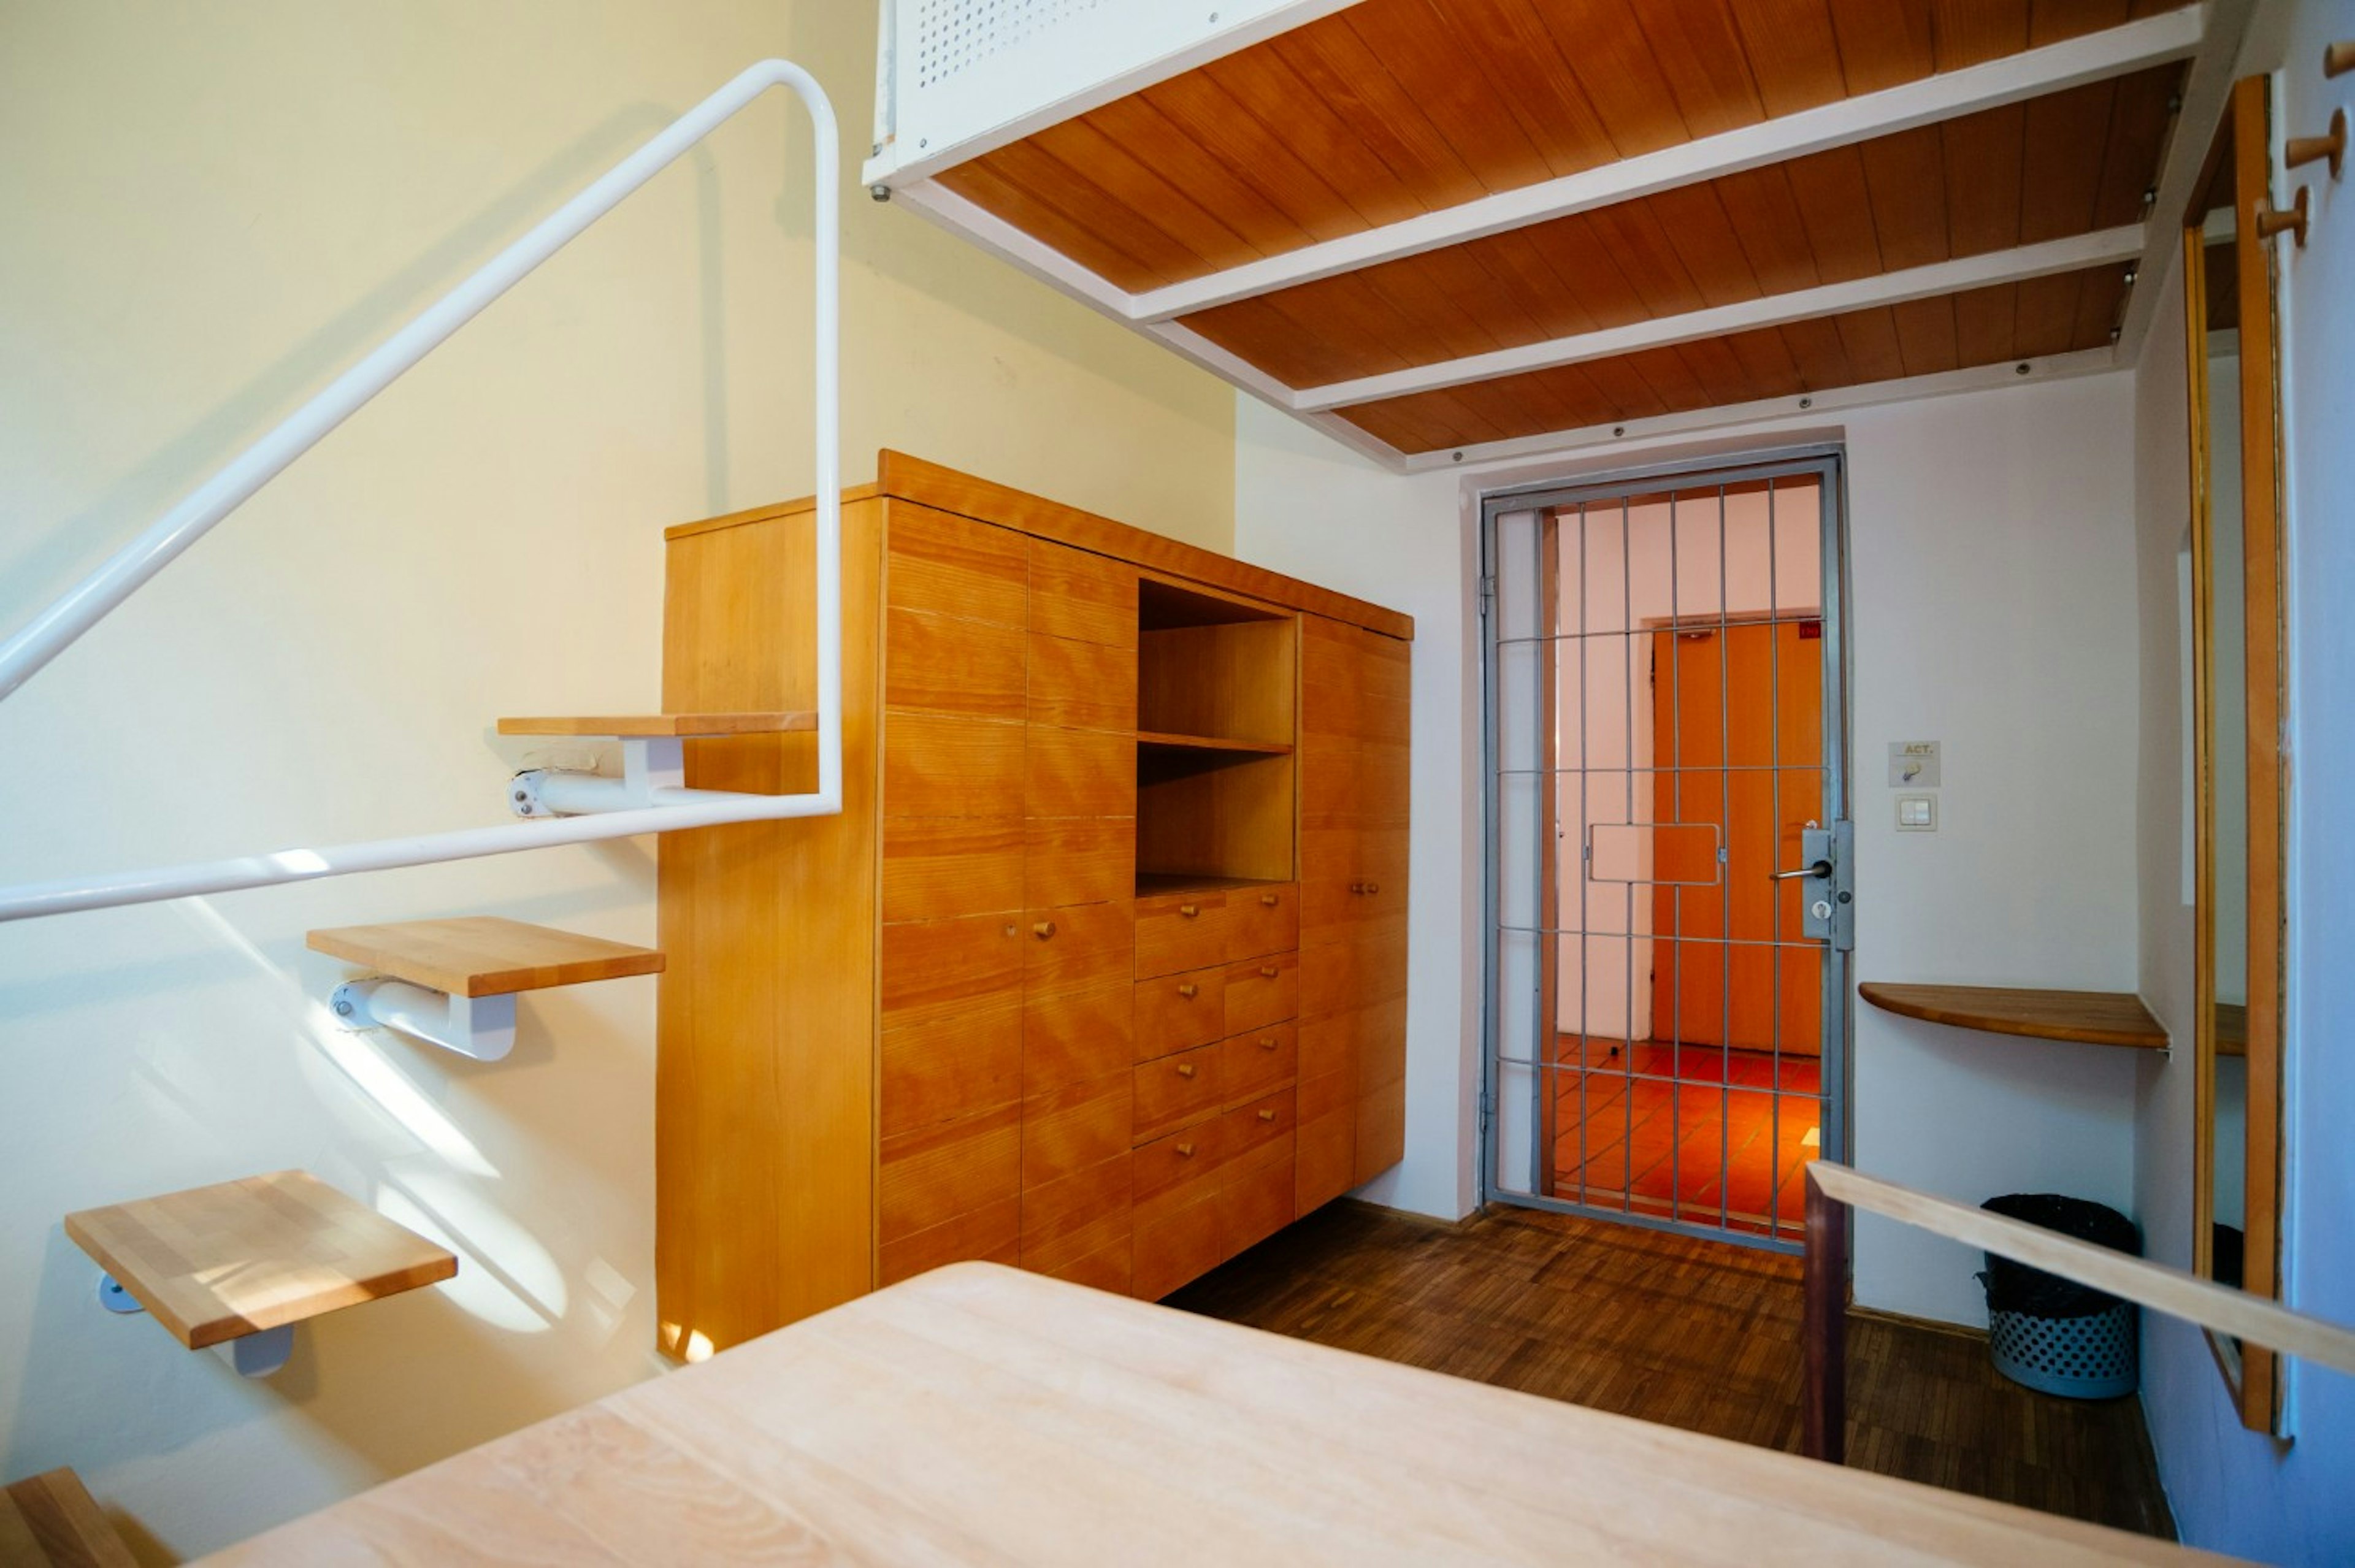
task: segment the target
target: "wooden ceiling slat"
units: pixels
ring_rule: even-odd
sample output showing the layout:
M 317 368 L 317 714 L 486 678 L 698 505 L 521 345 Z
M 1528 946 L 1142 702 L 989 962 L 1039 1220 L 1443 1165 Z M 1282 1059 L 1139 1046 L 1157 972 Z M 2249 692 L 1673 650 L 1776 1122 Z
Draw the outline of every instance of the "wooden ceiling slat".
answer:
M 1732 16 L 1762 102 L 1769 116 L 1780 116 L 1839 100 L 1847 91 L 1828 0 L 1732 0 Z
M 1901 303 L 1891 308 L 1903 369 L 1907 376 L 1938 374 L 1955 369 L 1960 362 L 1953 303 L 1950 296 Z
M 1799 379 L 1793 384 L 1801 390 L 1818 390 L 1850 384 L 1861 379 L 1849 361 L 1835 318 L 1824 317 L 1786 324 L 1776 329 L 1797 369 Z
M 1687 127 L 1696 136 L 1715 134 L 1758 123 L 1767 115 L 1750 69 L 1746 51 L 1726 0 L 1652 0 L 1636 10 L 1655 59 L 1668 80 Z
M 1727 402 L 1779 398 L 1955 368 L 1994 365 L 2099 346 L 2107 339 L 2102 304 L 2115 309 L 2124 269 L 2111 266 L 2023 284 L 2003 284 L 1902 307 L 1877 307 L 1765 328 L 1719 340 L 1644 351 L 1577 366 L 1607 410 L 1577 428 L 1542 422 L 1590 405 L 1567 392 L 1561 382 L 1572 367 L 1499 379 L 1480 388 L 1418 394 L 1343 411 L 1344 416 L 1388 440 L 1417 432 L 1406 451 L 1430 451 L 1510 435 L 1597 426 Z M 1954 333 L 1950 363 L 1945 330 L 1931 306 L 1946 305 Z
M 1642 295 L 1626 271 L 1608 232 L 1594 222 L 1593 214 L 1580 214 L 1543 227 L 1540 240 L 1557 272 L 1566 279 L 1599 326 L 1611 326 L 1648 318 L 1649 312 Z
M 1966 291 L 1953 296 L 1956 323 L 1958 355 L 1965 365 L 1991 363 L 2016 357 L 2013 350 L 2017 294 L 2016 285 L 2001 284 Z
M 1870 210 L 1870 189 L 1860 152 L 1854 146 L 1828 150 L 1783 165 L 1797 200 L 1820 279 L 1828 284 L 1876 274 L 1883 271 Z
M 1468 47 L 1465 37 L 1446 27 L 1422 0 L 1369 0 L 1339 15 L 1386 74 L 1400 76 L 1392 67 L 1412 68 L 1413 87 L 1402 86 L 1465 163 L 1480 172 L 1485 187 L 1493 190 L 1535 183 L 1551 176 L 1551 166 L 1514 114 L 1505 96 L 1483 69 L 1483 51 Z
M 1929 0 L 1828 0 L 1848 91 L 1852 96 L 1875 91 L 1931 75 L 1936 63 Z
M 1186 135 L 1143 97 L 1132 96 L 1106 105 L 1083 118 L 1123 144 L 1148 149 L 1163 177 L 1219 215 L 1257 255 L 1273 255 L 1315 243 L 1316 236 L 1299 225 L 1252 185 Z M 1239 264 L 1249 256 L 1239 254 L 1237 261 L 1221 262 L 1222 266 Z
M 1773 294 L 1815 286 L 1821 282 L 1801 210 L 1785 170 L 1780 165 L 1770 165 L 1723 177 L 1714 183 L 1719 198 L 1738 235 L 1753 276 L 1764 293 Z
M 2154 187 L 2185 72 L 2183 65 L 2172 64 L 2118 79 L 2093 219 L 2097 229 L 2136 222 L 2143 216 L 2145 193 Z
M 1279 140 L 1271 137 L 1207 74 L 1189 72 L 1146 88 L 1141 95 L 1184 135 L 1191 139 L 1318 241 L 1363 231 L 1365 225 L 1348 202 Z
M 1367 285 L 1401 317 L 1421 324 L 1444 359 L 1486 353 L 1507 345 L 1473 313 L 1480 304 L 1448 292 L 1425 258 L 1412 258 L 1407 265 L 1382 268 L 1364 274 Z
M 1667 80 L 1636 17 L 1634 6 L 1583 0 L 1529 0 L 1557 44 L 1558 53 L 1598 115 L 1618 155 L 1624 158 L 1692 139 Z
M 2031 0 L 2028 37 L 2033 48 L 2122 24 L 2130 19 L 2130 0 Z
M 1056 157 L 1041 140 L 1032 139 L 1001 149 L 994 161 L 998 171 L 1039 203 L 1070 220 L 1093 226 L 1116 249 L 1162 281 L 1182 278 L 1204 265 L 1203 260 L 1160 223 L 1151 219 L 1096 178 Z
M 1950 243 L 1954 254 L 1967 255 L 2013 248 L 2019 244 L 2026 122 L 2024 105 L 2013 104 L 1946 122 L 1939 128 L 1944 159 Z
M 1628 203 L 1586 214 L 1593 232 L 1642 300 L 1645 315 L 1654 318 L 1701 309 L 1705 300 L 1678 257 L 1677 246 L 1655 211 L 1644 204 Z
M 1087 170 L 1093 182 L 1114 197 L 1130 215 L 1152 214 L 1151 224 L 1178 241 L 1198 264 L 1220 265 L 1219 258 L 1241 253 L 1252 258 L 1262 254 L 1252 243 L 1171 185 L 1125 147 L 1083 119 L 1050 126 L 1029 140 L 1065 168 Z
M 1321 95 L 1312 91 L 1277 53 L 1252 52 L 1211 61 L 1202 72 L 1258 123 L 1269 138 L 1281 138 L 1330 187 L 1340 193 L 1366 225 L 1379 227 L 1419 216 L 1431 208 L 1353 131 Z
M 1320 27 L 1294 30 L 1273 40 L 1271 48 L 1307 88 L 1348 123 L 1353 133 L 1431 207 L 1455 205 L 1487 195 L 1490 189 L 1351 28 Z
M 2028 46 L 2030 0 L 1933 0 L 1932 15 L 1937 69 L 1949 71 L 2021 51 Z
M 1764 292 L 1750 264 L 1740 234 L 1721 200 L 1715 181 L 1659 193 L 1646 204 L 1656 214 L 1706 305 L 1716 306 L 1755 299 Z
M 2073 345 L 2083 281 L 2081 274 L 2072 273 L 2029 280 L 2019 284 L 2013 351 L 2020 358 L 2036 358 L 2064 352 Z
M 1453 247 L 1416 258 L 1416 272 L 1452 310 L 1471 314 L 1495 347 L 1523 344 L 1559 335 L 1553 325 L 1559 318 L 1543 299 L 1528 300 L 1509 278 L 1499 279 L 1477 248 Z
M 1885 307 L 1844 313 L 1833 319 L 1857 381 L 1867 382 L 1899 379 L 1905 371 L 1893 312 Z
M 1942 142 L 1936 126 L 1925 126 L 1866 143 L 1859 149 L 1863 161 L 1876 240 L 1882 268 L 1892 271 L 1935 263 L 1950 256 L 1947 191 Z
M 2020 243 L 2030 244 L 2090 229 L 2102 174 L 2099 158 L 2082 155 L 2092 147 L 2106 147 L 2115 96 L 2114 84 L 2105 80 L 2034 100 L 2026 104 L 2026 140 L 2030 152 L 2023 169 Z
M 1603 119 L 1564 59 L 1544 21 L 1527 0 L 1449 0 L 1441 17 L 1445 29 L 1455 36 L 1482 38 L 1487 46 L 1477 53 L 1491 86 L 1528 142 L 1540 153 L 1550 175 L 1557 176 L 1605 164 L 1618 155 Z M 1428 0 L 1416 1 L 1430 15 Z
M 1540 242 L 1531 230 L 1516 230 L 1487 238 L 1466 249 L 1476 256 L 1500 292 L 1540 328 L 1540 337 L 1564 336 L 1593 330 L 1597 324 L 1579 293 L 1550 262 L 1548 246 Z
M 995 153 L 990 157 L 963 165 L 943 176 L 943 183 L 956 193 L 986 208 L 1015 226 L 1031 233 L 1052 232 L 1064 253 L 1091 271 L 1122 287 L 1134 290 L 1157 286 L 1161 275 L 1147 263 L 1117 246 L 1095 219 L 1082 221 L 1002 174 Z
M 1303 321 L 1286 312 L 1279 297 L 1241 301 L 1189 320 L 1188 328 L 1240 357 L 1251 344 L 1279 339 L 1289 345 L 1288 366 L 1307 381 L 1318 383 L 1347 379 L 1369 357 L 1360 348 L 1333 344 L 1315 323 Z M 1389 351 L 1390 369 L 1406 368 L 1401 356 Z

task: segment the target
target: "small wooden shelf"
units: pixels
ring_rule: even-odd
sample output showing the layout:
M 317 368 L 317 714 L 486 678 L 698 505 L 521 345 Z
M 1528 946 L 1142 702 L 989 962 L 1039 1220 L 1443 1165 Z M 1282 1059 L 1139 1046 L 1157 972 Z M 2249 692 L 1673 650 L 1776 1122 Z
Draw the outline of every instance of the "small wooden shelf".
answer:
M 136 1560 L 74 1471 L 59 1468 L 13 1483 L 0 1490 L 0 1568 L 135 1568 Z
M 296 1323 L 325 1313 L 446 1280 L 457 1273 L 456 1256 L 300 1170 L 287 1170 L 67 1214 L 65 1232 L 184 1345 L 196 1349 Z
M 1253 755 L 1282 756 L 1292 754 L 1295 748 L 1291 742 L 1256 741 L 1139 731 L 1136 737 L 1139 747 L 1158 749 L 1175 752 L 1239 753 Z
M 698 713 L 616 716 L 502 718 L 497 722 L 498 734 L 516 736 L 646 738 L 709 737 L 815 731 L 818 715 L 807 711 L 744 713 Z
M 2169 1038 L 2133 994 L 1868 982 L 1859 986 L 1858 994 L 1864 1001 L 1891 1013 L 1952 1026 L 2014 1036 L 2154 1050 L 2168 1050 Z
M 1135 891 L 1139 898 L 1182 893 L 1207 893 L 1284 885 L 1282 880 L 1244 878 L 1203 874 L 1139 872 L 1135 879 Z
M 665 967 L 664 955 L 657 951 L 496 917 L 461 917 L 414 922 L 314 930 L 306 938 L 313 949 L 431 990 L 461 997 L 480 997 L 659 972 Z

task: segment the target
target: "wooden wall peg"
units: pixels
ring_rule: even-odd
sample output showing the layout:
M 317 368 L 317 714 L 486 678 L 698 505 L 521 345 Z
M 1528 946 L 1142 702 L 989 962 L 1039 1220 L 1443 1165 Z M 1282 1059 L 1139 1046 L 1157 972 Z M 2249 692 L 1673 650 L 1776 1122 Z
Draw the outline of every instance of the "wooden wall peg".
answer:
M 2267 206 L 2257 212 L 2257 229 L 2261 238 L 2270 239 L 2286 230 L 2294 233 L 2296 244 L 2300 249 L 2305 246 L 2308 221 L 2308 194 L 2307 187 L 2301 186 L 2290 208 L 2286 211 Z
M 2334 111 L 2328 133 L 2324 135 L 2289 138 L 2286 144 L 2285 159 L 2286 165 L 2293 168 L 2327 157 L 2330 176 L 2337 181 L 2342 173 L 2347 140 L 2347 115 L 2343 107 Z
M 2355 69 L 2355 40 L 2341 40 L 2327 45 L 2324 56 L 2323 69 L 2326 78 L 2335 78 Z

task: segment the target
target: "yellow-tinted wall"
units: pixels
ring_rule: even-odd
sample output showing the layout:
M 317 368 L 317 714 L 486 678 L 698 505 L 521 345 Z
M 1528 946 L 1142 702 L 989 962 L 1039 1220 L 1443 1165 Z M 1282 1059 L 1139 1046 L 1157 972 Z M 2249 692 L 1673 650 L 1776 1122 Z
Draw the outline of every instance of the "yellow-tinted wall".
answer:
M 516 1055 L 489 1065 L 336 1027 L 322 1004 L 344 968 L 304 949 L 307 927 L 453 913 L 498 913 L 650 943 L 652 846 L 623 842 L 0 927 L 0 1479 L 73 1464 L 155 1559 L 208 1549 L 652 1372 L 652 981 L 623 980 L 526 997 Z M 885 443 L 1220 549 L 1232 542 L 1233 399 L 1226 388 L 858 188 L 855 163 L 870 140 L 872 0 L 224 0 L 0 2 L 0 630 L 14 625 L 315 388 L 583 183 L 754 59 L 781 54 L 812 66 L 836 96 L 846 140 L 846 473 L 860 481 Z M 0 709 L 0 882 L 498 822 L 506 777 L 539 755 L 489 731 L 499 714 L 633 711 L 657 699 L 662 526 L 809 488 L 806 142 L 796 108 L 779 94 L 746 113 L 488 312 Z M 59 1229 L 69 1209 L 299 1165 L 452 1243 L 459 1280 L 304 1327 L 287 1372 L 261 1383 L 93 1304 L 94 1269 Z

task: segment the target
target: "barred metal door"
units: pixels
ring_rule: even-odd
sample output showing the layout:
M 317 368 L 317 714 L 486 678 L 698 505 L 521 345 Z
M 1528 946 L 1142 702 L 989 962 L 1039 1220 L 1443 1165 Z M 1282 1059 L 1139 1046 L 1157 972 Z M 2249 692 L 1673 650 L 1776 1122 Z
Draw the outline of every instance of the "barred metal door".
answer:
M 1483 1099 L 1486 1197 L 1796 1251 L 1805 1161 L 1847 1157 L 1847 967 L 1853 908 L 1847 836 L 1841 485 L 1838 453 L 1814 450 L 1725 468 L 1638 474 L 1592 485 L 1490 496 L 1483 506 L 1483 596 L 1487 708 L 1487 1061 Z

